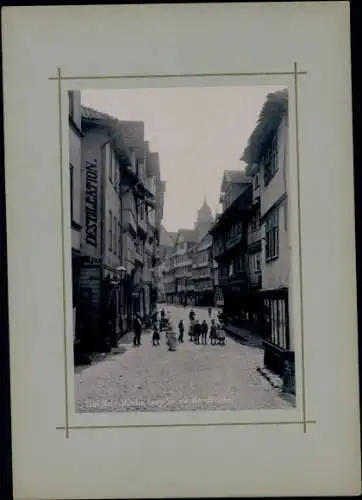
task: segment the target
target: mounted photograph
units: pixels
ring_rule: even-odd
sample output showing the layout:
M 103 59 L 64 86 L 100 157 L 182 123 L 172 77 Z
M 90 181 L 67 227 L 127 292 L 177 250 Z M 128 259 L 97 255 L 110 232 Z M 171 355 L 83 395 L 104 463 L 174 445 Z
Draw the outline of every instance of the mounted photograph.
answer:
M 69 117 L 69 159 L 72 280 L 75 410 L 80 413 L 282 409 L 295 408 L 295 384 L 294 342 L 289 299 L 291 242 L 288 213 L 289 146 L 288 89 L 283 86 L 246 86 L 185 87 L 68 91 Z

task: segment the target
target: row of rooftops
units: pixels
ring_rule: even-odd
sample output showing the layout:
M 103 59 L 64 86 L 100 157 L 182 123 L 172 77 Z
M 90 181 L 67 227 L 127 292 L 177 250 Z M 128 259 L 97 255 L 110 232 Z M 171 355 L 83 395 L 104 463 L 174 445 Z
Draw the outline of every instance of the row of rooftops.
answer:
M 288 90 L 284 89 L 268 94 L 259 115 L 256 126 L 250 136 L 240 160 L 246 163 L 245 170 L 228 170 L 224 171 L 222 180 L 220 202 L 222 202 L 223 196 L 230 184 L 245 184 L 245 189 L 239 196 L 217 219 L 210 231 L 212 233 L 228 218 L 237 210 L 242 209 L 247 209 L 251 202 L 252 192 L 253 178 L 259 169 L 259 164 L 266 147 L 275 133 L 284 117 L 288 114 Z
M 145 131 L 144 122 L 140 121 L 123 121 L 104 113 L 88 107 L 81 106 L 82 126 L 92 125 L 101 126 L 106 128 L 110 137 L 119 153 L 131 163 L 132 152 L 137 159 L 142 161 L 146 160 L 146 167 L 147 175 L 151 176 L 155 176 L 158 181 L 160 181 L 159 153 L 150 151 L 149 146 L 149 142 L 144 139 Z
M 209 232 L 211 235 L 223 221 L 233 214 L 235 209 L 247 209 L 250 204 L 252 192 L 253 177 L 258 169 L 258 163 L 264 151 L 264 147 L 268 142 L 279 126 L 284 116 L 286 116 L 288 111 L 288 90 L 284 89 L 268 94 L 258 118 L 257 124 L 250 136 L 246 147 L 240 159 L 241 161 L 245 162 L 246 166 L 244 170 L 224 170 L 221 185 L 221 194 L 225 193 L 227 187 L 231 184 L 245 184 L 246 188 L 232 204 L 216 220 Z M 196 230 L 186 229 L 181 229 L 177 232 L 172 233 L 168 232 L 162 227 L 165 235 L 167 232 L 167 239 L 164 235 L 164 245 L 170 247 L 175 245 L 178 235 L 182 236 L 184 241 L 194 245 L 199 241 L 199 235 Z
M 288 110 L 288 89 L 282 89 L 267 95 L 266 100 L 260 112 L 257 124 L 249 138 L 248 143 L 240 159 L 246 163 L 245 172 L 249 175 L 254 175 L 258 169 L 258 164 L 264 152 L 264 148 L 269 142 L 271 138 L 275 133 L 284 117 L 287 116 Z

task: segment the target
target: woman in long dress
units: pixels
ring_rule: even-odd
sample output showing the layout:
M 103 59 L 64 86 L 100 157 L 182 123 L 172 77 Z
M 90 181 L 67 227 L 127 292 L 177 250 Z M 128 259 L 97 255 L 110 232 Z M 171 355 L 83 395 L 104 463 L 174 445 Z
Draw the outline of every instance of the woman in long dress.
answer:
M 177 348 L 177 336 L 176 332 L 173 328 L 170 322 L 168 325 L 166 336 L 167 340 L 167 344 L 170 351 L 175 351 Z

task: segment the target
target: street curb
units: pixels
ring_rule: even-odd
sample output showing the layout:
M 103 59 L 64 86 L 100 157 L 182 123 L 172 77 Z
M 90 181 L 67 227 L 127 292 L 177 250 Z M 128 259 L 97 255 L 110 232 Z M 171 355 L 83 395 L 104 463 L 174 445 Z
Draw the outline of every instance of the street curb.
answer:
M 257 367 L 257 372 L 270 384 L 272 388 L 279 391 L 281 397 L 290 403 L 295 407 L 296 405 L 296 398 L 295 394 L 284 389 L 283 380 L 278 376 L 273 373 L 267 369 L 263 367 Z
M 244 329 L 243 328 L 243 333 L 241 333 L 234 331 L 233 327 L 226 325 L 225 324 L 224 328 L 225 332 L 226 332 L 232 337 L 246 344 L 248 344 L 256 346 L 262 348 L 262 344 L 261 340 L 259 336 L 255 335 Z
M 257 372 L 267 380 L 273 388 L 277 388 L 278 389 L 283 390 L 283 382 L 280 377 L 274 374 L 265 368 L 257 366 Z

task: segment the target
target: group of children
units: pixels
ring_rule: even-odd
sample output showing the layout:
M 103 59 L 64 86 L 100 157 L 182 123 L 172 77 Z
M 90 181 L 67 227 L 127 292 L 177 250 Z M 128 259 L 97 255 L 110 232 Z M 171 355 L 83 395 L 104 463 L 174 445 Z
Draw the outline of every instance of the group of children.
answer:
M 208 344 L 208 332 L 211 345 L 225 345 L 225 334 L 219 323 L 216 323 L 215 319 L 211 320 L 210 328 L 205 319 L 201 322 L 197 319 L 192 319 L 190 323 L 189 332 L 189 340 L 194 342 L 197 346 L 201 344 L 206 345 Z
M 195 318 L 195 314 L 192 309 L 189 316 L 190 322 L 189 331 L 188 329 L 189 340 L 198 345 L 202 344 L 207 346 L 208 342 L 208 332 L 211 345 L 225 345 L 225 334 L 220 323 L 215 321 L 215 319 L 211 319 L 210 328 L 205 319 L 201 322 Z M 176 343 L 183 343 L 185 328 L 183 320 L 180 320 L 178 327 L 178 337 L 176 337 L 176 333 L 172 331 L 172 328 L 163 308 L 160 317 L 160 322 L 154 320 L 152 340 L 154 346 L 160 345 L 160 330 L 166 330 L 166 334 L 167 340 L 170 350 L 174 350 Z M 211 317 L 211 312 L 209 309 L 209 317 Z
M 172 330 L 172 327 L 169 320 L 166 315 L 166 313 L 163 308 L 160 316 L 160 320 L 158 320 L 158 314 L 155 314 L 153 319 L 152 336 L 152 340 L 153 346 L 160 346 L 160 332 L 165 330 L 166 334 L 166 338 L 169 348 L 169 350 L 175 350 L 176 340 L 176 336 Z

